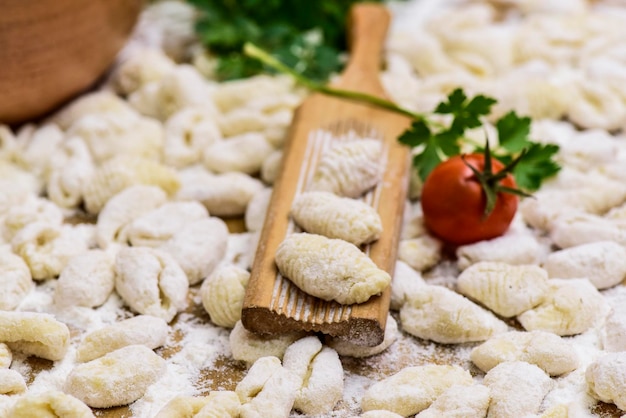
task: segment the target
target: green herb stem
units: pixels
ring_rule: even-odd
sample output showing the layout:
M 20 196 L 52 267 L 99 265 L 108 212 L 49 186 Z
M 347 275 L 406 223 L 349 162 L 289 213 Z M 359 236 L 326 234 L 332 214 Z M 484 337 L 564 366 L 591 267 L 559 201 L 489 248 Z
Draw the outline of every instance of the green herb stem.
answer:
M 401 107 L 392 102 L 370 94 L 347 90 L 332 87 L 312 81 L 293 69 L 285 65 L 265 51 L 251 43 L 246 43 L 244 46 L 244 53 L 253 58 L 257 59 L 266 65 L 278 71 L 289 75 L 309 90 L 321 93 L 330 96 L 348 99 L 376 106 L 408 117 L 414 120 L 426 120 L 425 116 Z

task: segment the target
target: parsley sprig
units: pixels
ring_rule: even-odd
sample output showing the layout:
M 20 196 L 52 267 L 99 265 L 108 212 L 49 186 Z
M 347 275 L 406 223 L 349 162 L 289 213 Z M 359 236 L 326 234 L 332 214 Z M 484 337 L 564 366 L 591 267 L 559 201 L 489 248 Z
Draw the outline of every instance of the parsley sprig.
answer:
M 468 131 L 484 125 L 486 119 L 491 113 L 492 107 L 497 100 L 480 94 L 469 99 L 461 88 L 457 88 L 433 110 L 432 114 L 446 116 L 450 121 L 449 125 L 430 115 L 414 112 L 401 107 L 390 101 L 364 93 L 334 88 L 308 78 L 253 44 L 245 43 L 243 52 L 248 56 L 256 59 L 273 69 L 291 75 L 302 85 L 310 90 L 331 96 L 344 98 L 372 105 L 407 116 L 412 119 L 412 124 L 397 140 L 413 149 L 413 165 L 423 181 L 437 165 L 449 157 L 460 154 L 462 146 L 471 146 L 471 152 L 481 152 L 502 162 L 513 175 L 521 192 L 516 194 L 528 195 L 523 191 L 533 191 L 538 189 L 544 180 L 556 174 L 561 168 L 554 159 L 559 149 L 558 145 L 537 143 L 530 139 L 531 119 L 511 111 L 499 118 L 494 124 L 498 134 L 498 147 L 490 149 L 486 138 L 485 144 L 477 144 L 467 137 Z

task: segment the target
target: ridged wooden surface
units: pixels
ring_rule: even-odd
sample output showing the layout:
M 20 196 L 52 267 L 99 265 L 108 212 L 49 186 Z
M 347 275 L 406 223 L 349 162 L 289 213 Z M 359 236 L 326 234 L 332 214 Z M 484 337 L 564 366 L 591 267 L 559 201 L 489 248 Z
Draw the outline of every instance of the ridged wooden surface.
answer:
M 374 107 L 336 98 L 315 94 L 304 102 L 296 112 L 284 153 L 282 171 L 276 183 L 262 232 L 244 302 L 241 321 L 248 330 L 264 334 L 276 334 L 298 330 L 316 331 L 340 337 L 362 345 L 373 346 L 382 342 L 389 305 L 390 289 L 362 304 L 345 306 L 332 302 L 325 302 L 305 294 L 286 279 L 279 276 L 274 261 L 276 249 L 288 233 L 296 232 L 288 214 L 294 197 L 306 188 L 306 180 L 313 172 L 321 151 L 339 136 L 351 132 L 358 137 L 374 136 L 383 142 L 385 151 L 381 157 L 381 163 L 384 167 L 384 176 L 378 187 L 366 197 L 377 209 L 383 222 L 382 237 L 365 250 L 378 266 L 392 274 L 395 263 L 398 239 L 408 184 L 409 149 L 397 143 L 397 137 L 409 124 L 409 119 Z M 350 60 L 336 87 L 363 92 L 382 97 L 386 97 L 379 76 L 383 45 L 390 19 L 387 10 L 382 5 L 362 4 L 353 9 L 349 37 L 352 41 Z

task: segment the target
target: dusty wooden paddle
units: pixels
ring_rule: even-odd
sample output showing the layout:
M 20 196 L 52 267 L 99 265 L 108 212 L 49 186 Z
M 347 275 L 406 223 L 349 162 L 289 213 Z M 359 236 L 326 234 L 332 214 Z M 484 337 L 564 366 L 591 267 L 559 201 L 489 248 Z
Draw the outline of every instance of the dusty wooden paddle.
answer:
M 304 293 L 288 280 L 279 275 L 274 260 L 276 249 L 286 236 L 296 228 L 289 216 L 292 201 L 297 194 L 304 191 L 321 153 L 332 141 L 367 137 L 382 140 L 384 151 L 380 161 L 384 169 L 384 179 L 362 199 L 375 207 L 383 220 L 383 233 L 379 240 L 363 249 L 378 266 L 393 275 L 398 239 L 408 185 L 409 149 L 397 142 L 397 137 L 409 126 L 409 119 L 385 110 L 347 100 L 313 93 L 298 109 L 293 121 L 284 153 L 282 169 L 275 185 L 253 265 L 243 305 L 242 322 L 245 328 L 255 333 L 273 335 L 297 330 L 316 331 L 344 339 L 359 345 L 374 346 L 382 343 L 389 306 L 390 288 L 362 304 L 346 305 L 321 300 Z M 390 20 L 389 12 L 380 4 L 360 3 L 351 10 L 348 34 L 351 46 L 349 62 L 339 81 L 333 86 L 386 98 L 379 77 L 383 47 Z

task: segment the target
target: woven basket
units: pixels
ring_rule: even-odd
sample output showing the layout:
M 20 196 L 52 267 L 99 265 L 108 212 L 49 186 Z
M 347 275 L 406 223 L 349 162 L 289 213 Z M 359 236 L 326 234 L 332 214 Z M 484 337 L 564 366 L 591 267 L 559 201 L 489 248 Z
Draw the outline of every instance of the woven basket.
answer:
M 91 86 L 106 72 L 130 34 L 143 5 L 143 0 L 0 0 L 0 123 L 16 124 L 38 118 L 55 109 Z

